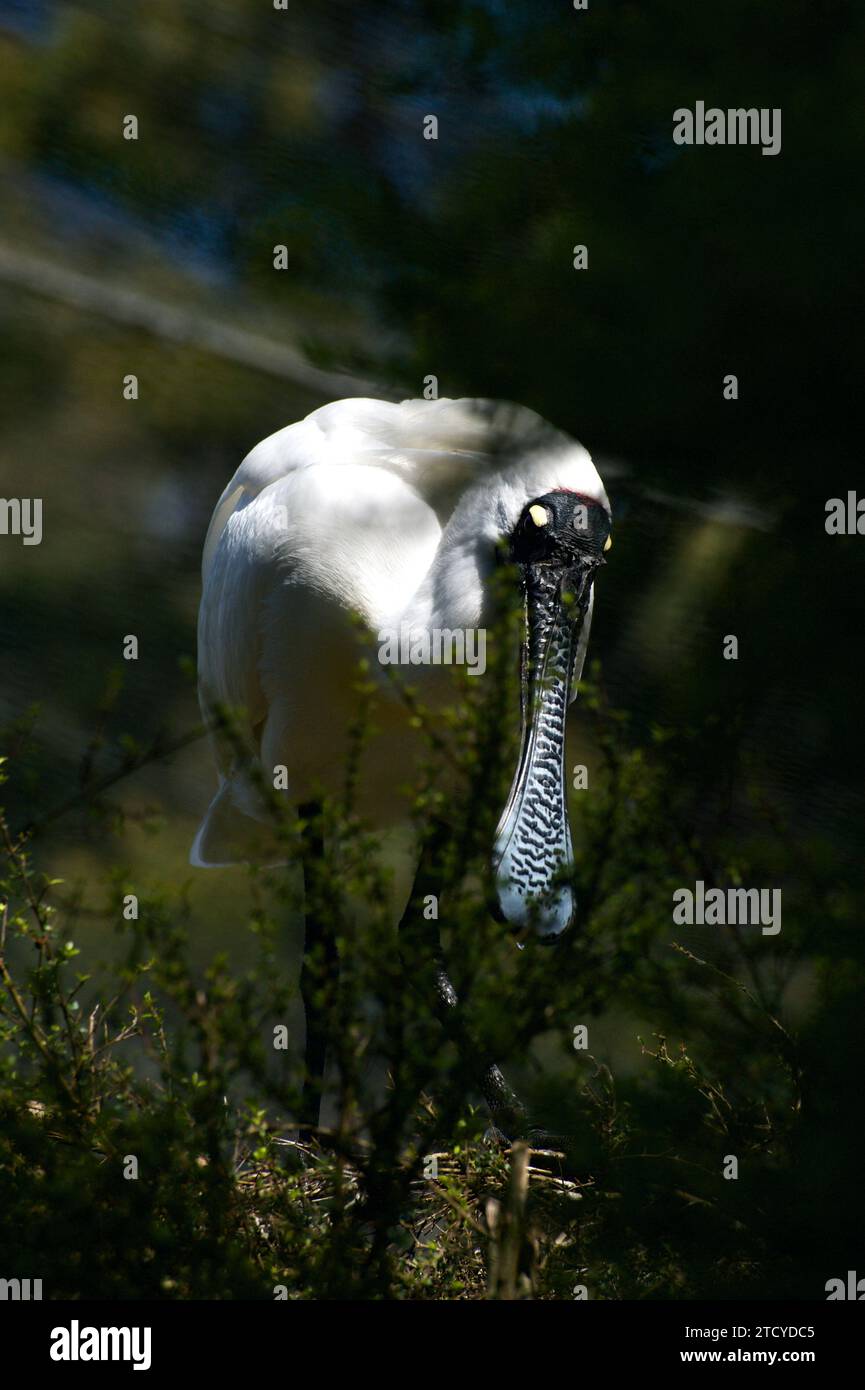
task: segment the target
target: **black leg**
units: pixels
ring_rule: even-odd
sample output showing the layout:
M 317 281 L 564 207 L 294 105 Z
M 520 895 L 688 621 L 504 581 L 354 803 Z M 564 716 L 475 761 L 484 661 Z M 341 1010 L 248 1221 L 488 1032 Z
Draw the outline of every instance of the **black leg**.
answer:
M 321 809 L 317 802 L 300 806 L 299 814 L 307 824 L 302 836 L 305 908 L 305 935 L 300 985 L 306 1020 L 305 1068 L 299 1119 L 304 1139 L 316 1130 L 320 1122 L 328 1043 L 330 1003 L 337 981 L 338 959 L 333 923 L 322 889 L 321 875 L 324 868 L 324 845 L 320 819 Z M 318 915 L 323 905 L 325 913 Z
M 523 1132 L 527 1123 L 524 1107 L 492 1058 L 484 1055 L 467 1029 L 455 990 L 448 976 L 437 921 L 424 917 L 425 900 L 431 895 L 439 896 L 440 878 L 437 869 L 442 837 L 433 837 L 422 855 L 408 902 L 399 925 L 400 953 L 412 988 L 426 999 L 432 998 L 436 1014 L 446 1033 L 456 1044 L 462 1063 L 486 1102 L 494 1128 L 509 1139 Z

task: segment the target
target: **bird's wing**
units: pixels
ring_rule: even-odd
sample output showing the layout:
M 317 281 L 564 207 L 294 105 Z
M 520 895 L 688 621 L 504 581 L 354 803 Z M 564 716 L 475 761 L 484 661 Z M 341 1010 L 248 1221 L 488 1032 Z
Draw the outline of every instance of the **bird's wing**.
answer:
M 211 528 L 212 549 L 206 565 L 198 622 L 198 660 L 201 701 L 205 715 L 214 704 L 245 710 L 249 729 L 255 729 L 267 711 L 259 674 L 261 637 L 258 617 L 264 596 L 267 577 L 262 568 L 255 533 L 255 517 L 242 506 L 241 492 L 237 488 L 233 495 L 220 504 L 226 514 L 219 518 L 219 531 L 215 535 L 218 507 Z

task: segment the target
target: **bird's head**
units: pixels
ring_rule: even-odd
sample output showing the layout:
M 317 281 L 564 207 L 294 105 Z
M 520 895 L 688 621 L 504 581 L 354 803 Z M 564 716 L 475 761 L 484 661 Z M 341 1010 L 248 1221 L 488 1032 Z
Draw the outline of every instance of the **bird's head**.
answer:
M 573 861 L 565 778 L 565 720 L 568 705 L 580 676 L 588 637 L 594 578 L 610 545 L 611 516 L 605 500 L 560 488 L 526 502 L 507 542 L 510 560 L 516 568 L 523 597 L 525 632 L 522 648 L 522 733 L 520 754 L 509 796 L 497 830 L 493 856 L 498 914 L 520 933 L 533 927 L 542 941 L 555 942 L 572 924 L 576 908 L 570 873 Z

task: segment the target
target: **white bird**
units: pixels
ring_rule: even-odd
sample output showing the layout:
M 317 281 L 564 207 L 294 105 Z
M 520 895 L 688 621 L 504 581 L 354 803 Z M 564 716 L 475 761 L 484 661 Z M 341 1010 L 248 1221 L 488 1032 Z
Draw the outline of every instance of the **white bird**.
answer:
M 268 814 L 254 783 L 257 769 L 271 782 L 275 768 L 287 769 L 289 800 L 299 806 L 343 786 L 359 653 L 355 614 L 373 634 L 400 632 L 431 639 L 434 633 L 477 632 L 492 620 L 487 583 L 503 542 L 519 573 L 526 615 L 522 751 L 492 852 L 501 914 L 516 927 L 531 925 L 548 940 L 560 936 L 575 915 L 572 890 L 561 871 L 572 859 L 564 776 L 565 713 L 580 678 L 591 622 L 594 575 L 610 542 L 610 507 L 603 485 L 586 449 L 525 408 L 480 400 L 409 400 L 398 404 L 360 397 L 333 402 L 263 440 L 246 456 L 215 507 L 204 547 L 199 633 L 199 681 L 204 714 L 221 704 L 242 711 L 249 760 L 216 743 L 220 785 L 195 839 L 190 861 L 202 868 L 274 856 L 265 831 Z M 417 748 L 402 705 L 384 678 L 377 717 L 382 749 L 364 764 L 358 809 L 383 827 L 408 813 L 400 789 Z M 434 680 L 436 673 L 412 666 L 406 677 Z

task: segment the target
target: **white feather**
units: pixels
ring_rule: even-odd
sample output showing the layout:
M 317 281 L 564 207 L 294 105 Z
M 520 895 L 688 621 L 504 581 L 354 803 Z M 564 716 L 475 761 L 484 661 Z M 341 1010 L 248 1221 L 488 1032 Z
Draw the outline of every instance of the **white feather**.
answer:
M 291 800 L 302 801 L 320 784 L 337 790 L 343 778 L 360 648 L 350 614 L 359 613 L 372 630 L 405 623 L 414 629 L 473 628 L 483 624 L 485 587 L 498 539 L 509 535 L 529 500 L 564 487 L 608 505 L 603 486 L 586 449 L 523 407 L 478 400 L 411 400 L 398 404 L 361 398 L 334 402 L 261 441 L 245 458 L 216 505 L 205 543 L 199 630 L 199 677 L 204 711 L 215 702 L 242 710 L 249 755 L 270 775 L 277 764 L 288 768 Z M 265 815 L 242 762 L 217 747 L 221 785 L 196 838 L 191 859 L 201 866 L 269 856 L 259 825 Z M 364 807 L 383 821 L 402 814 L 401 783 L 410 779 L 416 744 L 396 701 L 376 713 L 384 740 L 363 770 Z

